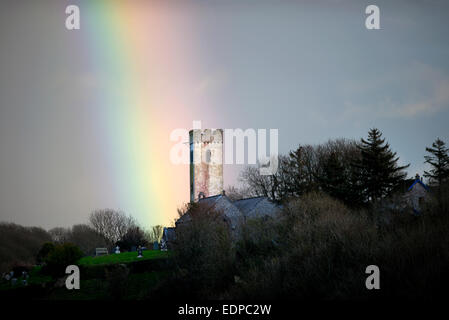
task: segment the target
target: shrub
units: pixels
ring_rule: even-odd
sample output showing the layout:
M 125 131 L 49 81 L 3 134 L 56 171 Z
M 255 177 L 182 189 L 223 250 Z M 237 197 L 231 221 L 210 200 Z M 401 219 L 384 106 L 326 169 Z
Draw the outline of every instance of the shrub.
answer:
M 283 214 L 272 226 L 275 231 L 270 235 L 278 244 L 276 250 L 272 250 L 264 235 L 252 239 L 251 250 L 248 250 L 248 234 L 256 234 L 267 233 L 266 226 L 259 224 L 246 225 L 250 230 L 244 238 L 245 246 L 239 245 L 237 255 L 238 274 L 239 280 L 229 292 L 229 298 L 280 298 L 357 299 L 402 297 L 439 298 L 448 284 L 449 268 L 449 215 L 429 211 L 420 217 L 392 211 L 388 213 L 387 223 L 376 218 L 378 212 L 356 211 L 350 210 L 339 202 L 323 194 L 313 193 L 304 196 L 286 205 Z M 373 264 L 379 266 L 381 273 L 381 290 L 365 290 L 365 267 Z M 265 253 L 257 248 L 261 246 L 268 248 Z
M 353 213 L 340 202 L 320 193 L 311 193 L 289 203 L 285 207 L 280 217 L 268 224 L 262 222 L 247 224 L 237 251 L 240 280 L 233 292 L 233 297 L 242 298 L 288 298 L 325 297 L 336 296 L 345 294 L 345 287 L 353 282 L 354 274 L 362 269 L 361 265 L 366 264 L 371 253 L 371 247 L 376 229 L 366 217 Z M 348 283 L 344 284 L 339 280 L 344 277 Z M 252 233 L 258 237 L 251 238 Z
M 221 213 L 202 205 L 195 205 L 189 211 L 190 219 L 184 219 L 187 221 L 177 226 L 176 237 L 176 243 L 174 247 L 174 257 L 177 268 L 177 273 L 185 275 L 183 279 L 189 283 L 184 287 L 189 288 L 189 294 L 197 294 L 201 296 L 209 296 L 224 289 L 232 278 L 234 257 L 228 223 L 223 218 Z
M 39 251 L 36 257 L 36 259 L 37 263 L 41 264 L 44 263 L 50 253 L 54 251 L 55 247 L 55 245 L 51 242 L 45 242 Z
M 133 246 L 137 247 L 140 246 L 146 246 L 148 245 L 148 241 L 146 239 L 144 231 L 139 228 L 140 227 L 135 226 L 128 229 L 128 230 L 121 240 L 117 242 L 117 244 L 120 248 L 122 250 L 126 251 L 130 251 Z
M 112 298 L 115 300 L 123 299 L 126 294 L 127 283 L 128 283 L 129 270 L 125 264 L 116 264 L 118 265 L 113 265 L 109 267 L 106 271 L 106 279 L 107 283 L 108 291 Z
M 190 219 L 183 218 L 176 231 L 177 239 L 174 250 L 176 265 L 174 276 L 158 288 L 151 297 L 165 297 L 182 293 L 193 298 L 259 299 L 370 299 L 415 298 L 425 299 L 446 297 L 449 284 L 449 214 L 441 203 L 431 201 L 420 216 L 386 208 L 381 211 L 376 207 L 366 210 L 350 209 L 340 202 L 322 193 L 310 193 L 284 204 L 283 212 L 274 219 L 259 219 L 249 220 L 243 226 L 236 242 L 231 242 L 227 224 L 219 213 L 197 205 L 191 207 Z M 381 290 L 367 290 L 365 286 L 367 276 L 365 272 L 367 265 L 376 265 L 380 268 Z
M 65 270 L 68 265 L 76 264 L 83 255 L 82 251 L 78 247 L 73 244 L 69 243 L 55 245 L 54 249 L 48 254 L 45 260 L 45 265 L 43 269 L 44 272 L 55 277 L 62 276 L 65 274 Z

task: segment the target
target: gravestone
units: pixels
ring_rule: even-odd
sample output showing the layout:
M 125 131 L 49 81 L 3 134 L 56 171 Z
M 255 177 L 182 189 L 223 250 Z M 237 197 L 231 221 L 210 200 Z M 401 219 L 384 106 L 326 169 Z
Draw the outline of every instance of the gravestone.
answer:
M 153 245 L 153 250 L 159 250 L 159 243 L 158 242 L 154 242 Z
M 164 238 L 161 239 L 161 243 L 160 250 L 163 251 L 167 251 L 167 244 Z
M 142 248 L 139 246 L 137 250 L 138 254 L 137 258 L 139 258 L 143 257 L 142 251 L 143 252 Z
M 115 249 L 115 253 L 118 254 L 120 253 L 120 250 L 118 249 L 120 249 L 118 245 Z
M 98 256 L 103 255 L 107 255 L 108 253 L 108 252 L 107 248 L 96 248 L 96 254 L 94 255 Z

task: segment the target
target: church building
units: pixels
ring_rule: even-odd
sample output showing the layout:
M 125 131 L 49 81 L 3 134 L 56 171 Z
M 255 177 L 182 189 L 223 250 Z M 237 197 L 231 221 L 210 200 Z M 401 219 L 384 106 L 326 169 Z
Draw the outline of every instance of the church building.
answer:
M 223 189 L 223 129 L 196 129 L 189 132 L 190 152 L 190 203 L 199 203 L 206 206 L 212 210 L 223 213 L 223 218 L 227 221 L 232 232 L 236 234 L 241 224 L 252 218 L 273 217 L 278 214 L 281 208 L 281 206 L 271 201 L 266 197 L 254 197 L 243 199 L 233 201 L 227 197 Z M 168 228 L 165 233 L 168 236 L 163 240 L 168 244 L 176 239 L 176 229 Z M 189 222 L 191 218 L 188 212 L 176 221 L 176 226 Z

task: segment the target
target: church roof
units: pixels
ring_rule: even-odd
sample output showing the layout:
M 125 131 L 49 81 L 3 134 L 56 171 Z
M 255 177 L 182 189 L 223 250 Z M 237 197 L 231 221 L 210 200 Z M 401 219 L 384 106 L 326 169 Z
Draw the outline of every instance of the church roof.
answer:
M 275 203 L 269 200 L 269 198 L 261 196 L 263 197 L 257 197 L 238 200 L 233 203 L 241 212 L 245 217 L 250 218 L 254 218 L 266 216 L 274 216 L 278 212 L 281 207 Z
M 267 198 L 262 196 L 261 197 L 257 197 L 242 199 L 234 201 L 233 204 L 245 215 L 255 208 L 259 202 L 260 202 Z
M 280 208 L 281 207 L 271 201 L 266 197 L 261 196 L 231 201 L 225 194 L 220 194 L 218 195 L 212 196 L 199 199 L 198 203 L 208 206 L 209 208 L 213 208 L 224 213 L 224 215 L 231 219 L 233 225 L 236 225 L 239 219 L 248 218 L 253 218 L 265 216 L 272 216 L 277 213 Z M 179 223 L 190 220 L 189 215 L 185 215 L 178 221 Z
M 204 204 L 213 206 L 219 199 L 223 197 L 223 195 L 221 194 L 217 195 L 216 195 L 199 199 L 199 201 L 197 202 Z
M 429 187 L 423 182 L 422 181 L 420 178 L 416 178 L 414 182 L 410 186 L 408 189 L 409 192 L 417 183 L 421 185 L 425 190 L 429 191 Z

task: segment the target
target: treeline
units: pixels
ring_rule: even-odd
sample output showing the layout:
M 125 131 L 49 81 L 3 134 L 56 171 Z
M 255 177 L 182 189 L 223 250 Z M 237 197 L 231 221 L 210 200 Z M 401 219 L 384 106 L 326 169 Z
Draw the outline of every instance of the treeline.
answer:
M 15 224 L 2 222 L 4 223 L 0 223 L 0 272 L 10 271 L 15 265 L 31 265 L 35 263 L 35 258 L 39 250 L 44 243 L 51 241 L 51 236 L 46 230 L 36 227 L 25 227 Z
M 403 187 L 408 165 L 401 165 L 398 157 L 377 129 L 371 129 L 367 138 L 359 141 L 339 139 L 315 146 L 304 145 L 281 157 L 277 174 L 263 177 L 255 167 L 246 167 L 240 175 L 244 188 L 230 188 L 226 194 L 232 199 L 254 196 L 266 196 L 283 204 L 281 212 L 274 218 L 248 219 L 234 231 L 222 217 L 222 212 L 201 204 L 189 207 L 190 221 L 177 226 L 173 250 L 174 271 L 172 277 L 152 291 L 149 298 L 248 299 L 379 299 L 404 298 L 443 299 L 448 297 L 446 289 L 449 283 L 449 151 L 443 141 L 438 139 L 426 150 L 427 154 L 424 160 L 431 168 L 423 174 L 434 188 L 424 203 L 420 204 L 421 215 L 407 214 L 401 206 L 390 205 L 382 200 L 396 201 L 393 195 Z M 374 264 L 380 268 L 380 290 L 367 290 L 365 283 L 367 277 L 366 267 Z
M 155 242 L 159 242 L 162 236 L 163 227 L 158 225 L 146 230 L 131 216 L 127 215 L 123 212 L 111 209 L 103 209 L 94 211 L 90 214 L 88 223 L 75 225 L 71 227 L 56 227 L 47 231 L 41 228 L 33 227 L 24 227 L 10 223 L 0 223 L 0 272 L 6 272 L 17 266 L 29 266 L 45 261 L 41 256 L 51 247 L 55 246 L 60 249 L 75 247 L 84 255 L 95 255 L 95 248 L 108 248 L 108 252 L 113 252 L 114 248 L 118 245 L 121 251 L 128 251 L 137 246 L 151 246 Z
M 49 230 L 53 242 L 58 243 L 72 243 L 78 246 L 82 250 L 85 255 L 93 255 L 95 252 L 95 248 L 105 247 L 112 251 L 114 247 L 119 246 L 121 251 L 129 251 L 132 247 L 143 246 L 147 246 L 155 242 L 159 242 L 163 231 L 163 227 L 159 225 L 155 226 L 148 230 L 143 229 L 132 215 L 126 215 L 124 212 L 111 209 L 102 209 L 94 211 L 89 215 L 89 224 L 81 224 L 68 228 L 57 227 Z
M 400 165 L 399 158 L 386 141 L 379 130 L 374 128 L 369 131 L 367 138 L 359 141 L 344 139 L 330 140 L 324 144 L 314 145 L 301 145 L 287 155 L 280 155 L 278 170 L 276 174 L 269 176 L 260 175 L 258 168 L 249 166 L 240 173 L 240 181 L 244 184 L 242 188 L 228 187 L 227 194 L 234 199 L 252 196 L 265 196 L 277 201 L 287 201 L 313 191 L 321 191 L 341 201 L 351 207 L 362 207 L 387 197 L 398 191 L 406 176 L 405 170 L 410 164 Z M 449 178 L 449 161 L 448 150 L 443 140 L 437 139 L 430 148 L 426 148 L 427 154 L 424 161 L 432 168 L 424 173 L 430 184 L 437 186 Z

